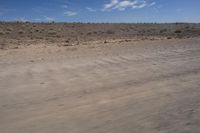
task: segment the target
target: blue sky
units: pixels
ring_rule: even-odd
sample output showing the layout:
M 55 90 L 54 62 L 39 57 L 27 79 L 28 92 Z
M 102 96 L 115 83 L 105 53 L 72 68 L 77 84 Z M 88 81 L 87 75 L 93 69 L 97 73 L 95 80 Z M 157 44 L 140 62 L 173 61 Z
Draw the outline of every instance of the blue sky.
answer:
M 0 21 L 46 21 L 69 22 L 200 22 L 200 0 L 0 0 Z

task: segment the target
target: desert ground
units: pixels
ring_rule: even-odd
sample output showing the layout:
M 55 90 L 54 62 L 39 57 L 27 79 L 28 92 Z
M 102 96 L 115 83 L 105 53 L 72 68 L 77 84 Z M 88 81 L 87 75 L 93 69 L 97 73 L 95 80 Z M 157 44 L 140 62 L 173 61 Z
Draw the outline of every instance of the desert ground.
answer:
M 200 24 L 93 24 L 35 23 L 9 23 L 1 22 L 0 26 L 0 133 L 200 133 Z

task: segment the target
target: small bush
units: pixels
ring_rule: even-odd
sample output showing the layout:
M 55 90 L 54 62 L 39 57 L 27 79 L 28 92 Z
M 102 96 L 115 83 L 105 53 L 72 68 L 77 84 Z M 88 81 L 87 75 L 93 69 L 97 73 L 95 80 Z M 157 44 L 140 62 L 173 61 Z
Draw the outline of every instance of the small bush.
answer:
M 92 32 L 88 32 L 87 35 L 92 35 Z
M 176 31 L 173 33 L 179 34 L 183 32 L 180 30 L 174 30 Z
M 167 32 L 167 29 L 164 29 L 160 30 L 160 32 L 161 34 Z
M 6 45 L 7 44 L 0 44 L 0 49 L 5 49 Z
M 186 26 L 185 29 L 189 29 L 190 27 L 191 26 Z
M 18 33 L 19 34 L 24 34 L 24 31 L 23 30 L 19 30 Z
M 55 31 L 49 31 L 48 34 L 51 35 L 56 35 L 58 33 Z
M 114 31 L 110 30 L 106 31 L 107 34 L 114 34 Z
M 4 35 L 5 33 L 2 31 L 0 31 L 0 35 Z
M 39 32 L 38 28 L 37 30 L 36 28 L 35 32 Z
M 6 28 L 6 31 L 13 31 L 13 29 L 11 28 Z
M 105 39 L 104 43 L 108 43 L 107 39 L 106 41 Z
M 8 31 L 6 31 L 5 34 L 10 34 L 10 32 Z

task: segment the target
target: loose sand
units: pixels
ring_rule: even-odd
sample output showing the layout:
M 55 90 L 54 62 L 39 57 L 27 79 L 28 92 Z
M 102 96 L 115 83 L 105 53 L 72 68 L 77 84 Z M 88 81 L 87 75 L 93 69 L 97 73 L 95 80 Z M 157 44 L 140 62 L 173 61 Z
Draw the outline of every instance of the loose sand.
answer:
M 173 39 L 169 40 L 137 41 L 132 40 L 118 41 L 114 40 L 107 43 L 95 42 L 85 45 L 70 46 L 48 45 L 39 44 L 17 49 L 0 50 L 0 132 L 3 133 L 200 133 L 200 38 L 192 38 L 190 39 Z

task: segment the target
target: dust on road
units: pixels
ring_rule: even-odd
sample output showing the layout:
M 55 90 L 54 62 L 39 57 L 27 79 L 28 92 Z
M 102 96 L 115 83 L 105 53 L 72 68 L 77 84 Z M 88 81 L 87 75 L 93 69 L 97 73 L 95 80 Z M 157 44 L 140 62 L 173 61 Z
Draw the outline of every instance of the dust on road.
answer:
M 76 46 L 68 48 L 53 47 L 45 48 L 29 48 L 14 50 L 1 51 L 0 58 L 0 132 L 5 133 L 104 133 L 199 133 L 200 127 L 200 41 L 197 37 L 193 39 L 171 40 L 160 41 L 128 42 L 125 44 L 108 44 L 81 46 Z

